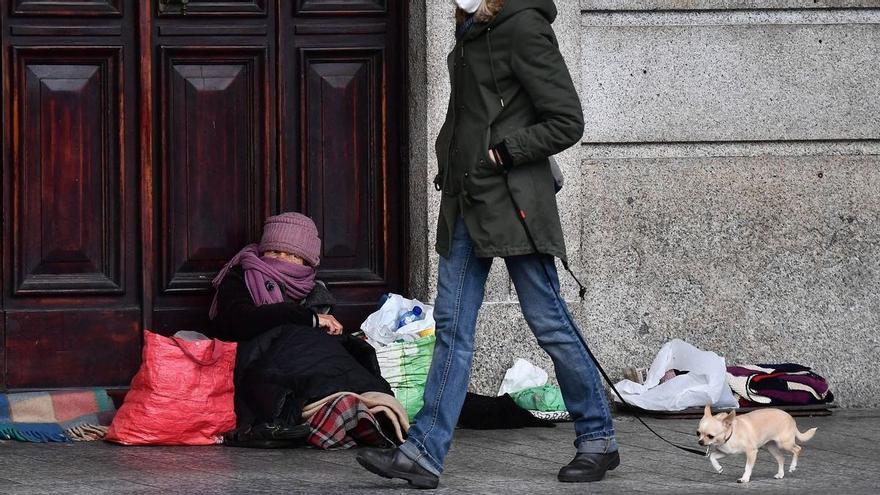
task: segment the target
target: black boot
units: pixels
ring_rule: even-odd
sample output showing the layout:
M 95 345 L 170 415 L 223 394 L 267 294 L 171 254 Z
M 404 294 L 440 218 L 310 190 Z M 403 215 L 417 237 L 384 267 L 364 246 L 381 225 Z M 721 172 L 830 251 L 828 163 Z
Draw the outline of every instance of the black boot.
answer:
M 602 454 L 594 453 L 578 453 L 570 463 L 560 469 L 558 476 L 558 480 L 562 482 L 589 482 L 598 481 L 604 478 L 606 471 L 615 469 L 620 463 L 619 453 L 615 450 L 614 452 Z
M 433 489 L 437 487 L 439 482 L 439 477 L 419 465 L 397 449 L 386 449 L 366 448 L 360 450 L 356 457 L 357 461 L 370 472 L 389 479 L 398 478 L 406 480 L 412 487 Z
M 269 449 L 301 447 L 307 445 L 307 438 L 311 431 L 310 426 L 306 423 L 292 426 L 275 424 L 262 423 L 251 426 L 243 426 L 224 434 L 224 445 L 232 447 L 257 448 Z

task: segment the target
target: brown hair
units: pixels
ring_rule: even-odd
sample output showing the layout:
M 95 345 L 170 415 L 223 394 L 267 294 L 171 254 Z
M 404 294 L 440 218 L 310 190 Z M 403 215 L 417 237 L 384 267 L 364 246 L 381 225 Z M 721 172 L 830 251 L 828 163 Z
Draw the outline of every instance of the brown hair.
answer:
M 483 0 L 475 13 L 475 22 L 482 23 L 489 22 L 494 19 L 496 15 L 500 12 L 504 5 L 504 0 Z M 456 7 L 455 14 L 456 23 L 459 24 L 467 18 L 468 14 L 461 9 Z

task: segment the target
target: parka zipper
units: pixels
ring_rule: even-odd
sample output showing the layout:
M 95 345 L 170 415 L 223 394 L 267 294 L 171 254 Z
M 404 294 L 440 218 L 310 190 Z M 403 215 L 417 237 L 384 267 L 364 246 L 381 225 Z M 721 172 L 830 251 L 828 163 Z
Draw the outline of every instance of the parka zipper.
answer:
M 488 55 L 490 66 L 490 70 L 493 80 L 496 92 L 499 99 L 502 110 L 505 106 L 504 100 L 500 90 L 500 87 L 496 75 L 494 67 L 492 46 L 491 41 L 491 34 L 492 28 L 491 26 L 487 28 L 486 40 L 487 40 Z
M 451 96 L 453 99 L 452 109 L 453 115 L 453 127 L 451 131 L 452 135 L 447 156 L 447 162 L 445 165 L 441 182 L 442 184 L 441 189 L 448 192 L 448 181 L 454 146 L 455 148 L 455 130 L 457 118 L 458 94 L 460 87 L 458 83 L 460 67 L 463 63 L 464 57 L 464 41 L 459 39 L 460 53 L 460 57 L 453 65 L 454 71 L 453 71 L 451 84 L 453 85 L 454 89 Z

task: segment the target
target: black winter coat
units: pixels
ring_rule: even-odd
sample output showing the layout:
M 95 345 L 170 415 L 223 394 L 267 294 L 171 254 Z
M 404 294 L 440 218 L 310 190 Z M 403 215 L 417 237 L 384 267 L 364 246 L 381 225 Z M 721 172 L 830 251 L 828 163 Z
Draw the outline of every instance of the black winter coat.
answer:
M 488 0 L 491 17 L 479 19 L 457 42 L 447 59 L 451 85 L 451 94 L 445 122 L 435 142 L 439 173 L 434 182 L 443 191 L 438 222 L 436 249 L 441 256 L 448 256 L 454 226 L 458 217 L 463 216 L 477 256 L 486 257 L 528 254 L 535 252 L 517 215 L 522 214 L 539 252 L 566 259 L 565 246 L 555 196 L 555 188 L 548 158 L 577 143 L 582 136 L 584 126 L 581 104 L 551 25 L 558 13 L 552 0 Z M 506 174 L 489 160 L 489 148 L 496 150 L 503 159 Z M 514 197 L 521 213 L 517 212 L 510 195 Z

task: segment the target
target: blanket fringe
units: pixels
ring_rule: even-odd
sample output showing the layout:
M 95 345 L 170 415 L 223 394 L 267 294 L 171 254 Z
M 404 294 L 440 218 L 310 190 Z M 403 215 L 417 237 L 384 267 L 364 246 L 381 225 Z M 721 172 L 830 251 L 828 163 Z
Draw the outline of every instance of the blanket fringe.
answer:
M 0 439 L 5 440 L 13 440 L 38 443 L 53 442 L 65 443 L 70 441 L 69 437 L 62 433 L 51 433 L 37 429 L 24 429 L 8 426 L 0 427 Z
M 84 424 L 65 430 L 65 434 L 73 441 L 94 441 L 104 439 L 110 427 L 90 424 Z
M 39 428 L 32 427 L 8 426 L 0 426 L 0 440 L 12 440 L 37 443 L 55 442 L 62 443 L 74 441 L 94 441 L 103 439 L 106 435 L 109 428 L 104 426 L 89 424 L 84 424 L 61 431 L 55 432 L 46 431 Z

